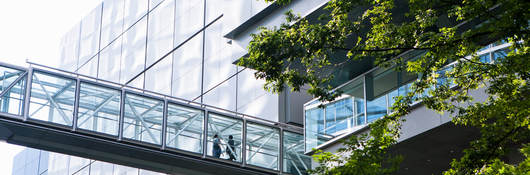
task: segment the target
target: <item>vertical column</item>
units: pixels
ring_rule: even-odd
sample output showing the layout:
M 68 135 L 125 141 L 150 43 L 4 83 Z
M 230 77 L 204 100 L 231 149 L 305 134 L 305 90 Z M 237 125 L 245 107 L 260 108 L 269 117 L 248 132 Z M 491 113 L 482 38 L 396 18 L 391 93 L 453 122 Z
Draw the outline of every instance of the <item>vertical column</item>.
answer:
M 163 116 L 162 119 L 163 120 L 162 127 L 161 138 L 161 145 L 162 145 L 161 149 L 164 150 L 165 150 L 166 146 L 167 129 L 168 111 L 168 102 L 167 98 L 164 98 Z
M 367 112 L 368 114 L 367 108 L 368 98 L 367 100 L 366 81 L 366 75 L 363 75 L 363 87 L 364 103 L 364 123 L 367 124 Z
M 121 141 L 123 137 L 124 118 L 125 106 L 125 91 L 122 87 L 121 92 L 120 108 L 119 125 L 118 131 L 119 129 L 118 137 L 118 141 Z
M 241 153 L 242 161 L 242 166 L 245 167 L 246 165 L 246 149 L 247 143 L 246 145 L 247 131 L 247 122 L 245 118 L 243 118 L 243 124 L 242 128 L 243 132 L 242 143 Z
M 283 148 L 284 150 L 283 144 L 284 146 L 284 133 L 283 128 L 280 127 L 279 130 L 280 134 L 279 132 L 279 161 L 278 159 L 279 164 L 278 168 L 281 175 L 283 171 L 283 164 L 284 152 Z
M 73 121 L 72 119 L 73 126 L 72 124 L 72 131 L 76 131 L 77 127 L 78 110 L 79 106 L 80 88 L 80 80 L 78 77 L 76 80 L 76 84 L 74 100 Z M 94 129 L 96 129 L 95 127 Z
M 390 112 L 389 99 L 390 101 L 389 97 L 390 99 L 389 94 L 385 94 L 386 104 L 387 115 L 388 114 L 389 114 Z
M 202 143 L 202 157 L 205 158 L 206 158 L 207 153 L 207 149 L 208 125 L 209 120 L 208 119 L 209 111 L 206 109 L 204 109 L 204 115 L 203 126 Z
M 31 65 L 30 65 L 28 69 L 27 80 L 26 89 L 24 97 L 24 115 L 23 120 L 26 121 L 29 116 L 29 111 L 30 97 L 32 81 L 33 73 L 33 69 Z

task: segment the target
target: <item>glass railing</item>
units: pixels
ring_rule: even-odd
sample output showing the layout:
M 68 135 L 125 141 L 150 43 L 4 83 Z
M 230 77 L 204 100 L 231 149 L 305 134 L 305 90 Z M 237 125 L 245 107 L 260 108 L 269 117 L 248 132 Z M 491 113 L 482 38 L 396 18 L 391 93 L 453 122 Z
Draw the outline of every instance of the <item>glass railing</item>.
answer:
M 134 88 L 69 72 L 58 70 L 40 65 L 36 67 L 24 68 L 7 64 L 0 63 L 0 116 L 6 118 L 62 129 L 67 129 L 80 134 L 91 135 L 119 142 L 141 145 L 147 148 L 180 153 L 201 159 L 206 159 L 248 168 L 284 174 L 305 174 L 311 167 L 310 158 L 304 154 L 304 146 L 302 128 L 285 124 L 265 120 L 235 112 L 189 101 L 157 93 Z
M 391 69 L 376 68 L 338 87 L 337 90 L 342 91 L 344 95 L 333 102 L 325 103 L 318 102 L 316 99 L 309 102 L 304 105 L 304 117 L 305 123 L 304 127 L 305 137 L 305 151 L 308 152 L 335 137 L 352 130 L 359 126 L 363 126 L 378 119 L 387 114 L 392 113 L 391 108 L 395 101 L 395 97 L 405 95 L 409 92 L 412 82 L 416 80 L 418 76 L 405 72 L 398 72 Z M 501 41 L 489 45 L 480 50 L 477 54 L 481 62 L 494 64 L 494 62 L 506 56 L 509 51 L 508 49 L 509 43 Z M 445 85 L 454 86 L 452 80 L 446 78 L 445 74 L 451 71 L 454 64 L 449 64 L 443 69 L 438 71 L 439 76 L 437 86 Z M 411 55 L 412 58 L 419 55 Z

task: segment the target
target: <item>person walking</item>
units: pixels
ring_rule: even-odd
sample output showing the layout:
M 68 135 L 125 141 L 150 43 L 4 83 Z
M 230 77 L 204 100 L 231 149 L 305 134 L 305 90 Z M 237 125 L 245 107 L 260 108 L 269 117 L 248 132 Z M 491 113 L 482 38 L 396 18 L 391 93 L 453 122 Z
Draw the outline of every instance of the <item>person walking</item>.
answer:
M 233 137 L 232 135 L 229 135 L 228 145 L 227 146 L 226 151 L 229 156 L 229 160 L 233 161 L 236 160 L 235 155 L 235 146 L 234 142 Z
M 216 158 L 220 158 L 221 153 L 220 140 L 217 134 L 215 134 L 213 138 L 213 148 L 212 153 L 213 151 L 213 156 Z

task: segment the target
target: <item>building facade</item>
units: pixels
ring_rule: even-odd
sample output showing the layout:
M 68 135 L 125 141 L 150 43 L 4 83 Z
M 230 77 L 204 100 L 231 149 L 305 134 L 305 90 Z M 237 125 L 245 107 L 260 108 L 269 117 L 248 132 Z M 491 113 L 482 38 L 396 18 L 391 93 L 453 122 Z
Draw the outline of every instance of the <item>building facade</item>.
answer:
M 62 38 L 61 61 L 60 69 L 90 77 L 97 80 L 113 82 L 223 109 L 271 121 L 303 126 L 302 104 L 308 101 L 312 98 L 304 93 L 285 92 L 280 94 L 272 94 L 263 89 L 264 81 L 255 79 L 253 70 L 234 65 L 236 61 L 246 54 L 246 46 L 250 38 L 249 34 L 257 32 L 257 26 L 278 26 L 283 20 L 283 12 L 292 8 L 303 14 L 308 13 L 326 1 L 313 1 L 309 3 L 296 2 L 286 7 L 281 7 L 261 1 L 233 0 L 106 0 L 95 8 Z M 57 153 L 29 148 L 16 156 L 12 174 L 159 174 L 150 171 Z M 268 142 L 280 142 L 280 133 L 271 129 L 272 135 L 262 144 L 245 148 L 249 150 L 256 149 L 255 153 L 249 152 L 251 158 L 246 163 L 278 170 L 279 158 L 271 159 L 273 154 L 279 150 L 278 146 L 272 151 L 267 150 Z M 94 130 L 100 133 L 111 135 L 117 135 L 118 130 L 111 127 L 116 123 L 109 119 L 117 116 L 102 115 L 77 123 L 81 129 Z M 309 157 L 286 153 L 289 158 L 284 159 L 283 172 L 294 174 L 304 174 L 310 165 L 300 165 L 286 160 L 293 159 L 308 162 Z M 284 145 L 296 146 L 303 151 L 303 136 L 296 133 L 284 132 L 282 141 Z M 175 148 L 193 152 L 200 146 L 199 139 L 193 138 L 185 142 L 174 140 Z M 131 139 L 155 143 L 156 139 L 150 140 L 148 135 L 142 131 L 132 131 Z M 249 129 L 266 131 L 270 130 L 259 125 L 248 124 Z M 32 114 L 36 116 L 47 116 L 47 110 L 36 109 Z M 54 110 L 52 105 L 48 103 L 49 115 L 61 113 Z M 118 104 L 111 101 L 105 104 L 101 111 Z M 223 121 L 229 120 L 222 116 L 213 116 L 212 120 Z M 260 134 L 247 133 L 248 137 L 263 138 Z M 233 150 L 241 156 L 241 145 Z M 235 135 L 236 142 L 242 142 L 241 137 Z M 207 152 L 210 157 L 212 151 L 209 145 Z M 99 100 L 86 98 L 86 102 Z M 237 125 L 238 120 L 230 121 Z M 87 88 L 96 88 L 87 84 Z M 222 159 L 228 158 L 224 153 Z M 38 120 L 49 120 L 45 117 Z M 180 135 L 176 130 L 173 134 Z M 88 108 L 85 112 L 92 112 Z M 57 119 L 49 119 L 53 122 Z

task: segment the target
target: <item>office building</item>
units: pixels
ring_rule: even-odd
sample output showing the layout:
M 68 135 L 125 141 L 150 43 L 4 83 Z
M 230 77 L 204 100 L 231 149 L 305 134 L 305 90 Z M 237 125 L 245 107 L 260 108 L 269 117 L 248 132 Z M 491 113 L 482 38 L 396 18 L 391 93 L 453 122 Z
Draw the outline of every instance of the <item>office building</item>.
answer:
M 342 146 L 340 140 L 367 130 L 367 124 L 391 112 L 388 107 L 393 103 L 393 97 L 406 93 L 410 83 L 416 79 L 415 75 L 377 67 L 368 61 L 344 65 L 334 73 L 337 77 L 333 84 L 346 93 L 333 102 L 325 103 L 323 108 L 317 108 L 321 103 L 304 93 L 286 91 L 277 95 L 263 90 L 264 80 L 255 80 L 252 69 L 236 66 L 235 62 L 245 54 L 251 33 L 259 32 L 258 26 L 276 27 L 284 21 L 284 12 L 289 9 L 309 19 L 317 19 L 327 0 L 295 1 L 285 6 L 250 0 L 105 0 L 68 32 L 62 40 L 61 60 L 62 64 L 59 70 L 36 64 L 27 69 L 2 64 L 2 73 L 7 74 L 3 92 L 1 129 L 9 131 L 0 138 L 11 143 L 33 147 L 19 154 L 15 159 L 14 173 L 47 174 L 146 174 L 154 173 L 187 174 L 304 174 L 314 163 L 309 156 L 313 147 L 333 152 Z M 463 144 L 449 145 L 445 144 L 433 145 L 426 143 L 439 139 L 452 143 L 465 143 L 467 134 L 451 138 L 441 133 L 453 133 L 463 131 L 448 124 L 449 117 L 425 109 L 419 101 L 403 126 L 404 133 L 400 139 L 401 151 L 416 158 L 410 162 L 427 162 L 423 167 L 401 173 L 410 174 L 440 171 L 455 154 L 432 161 L 413 150 L 433 146 L 431 150 L 426 150 L 426 155 L 434 156 L 461 149 Z M 479 53 L 488 62 L 504 54 L 505 42 L 490 45 Z M 483 93 L 477 92 L 477 97 L 484 97 Z M 409 53 L 411 59 L 418 53 Z M 31 134 L 37 132 L 48 133 L 40 135 Z M 402 166 L 412 166 L 409 161 Z M 215 154 L 220 149 L 222 155 Z M 40 151 L 32 148 L 52 151 Z

